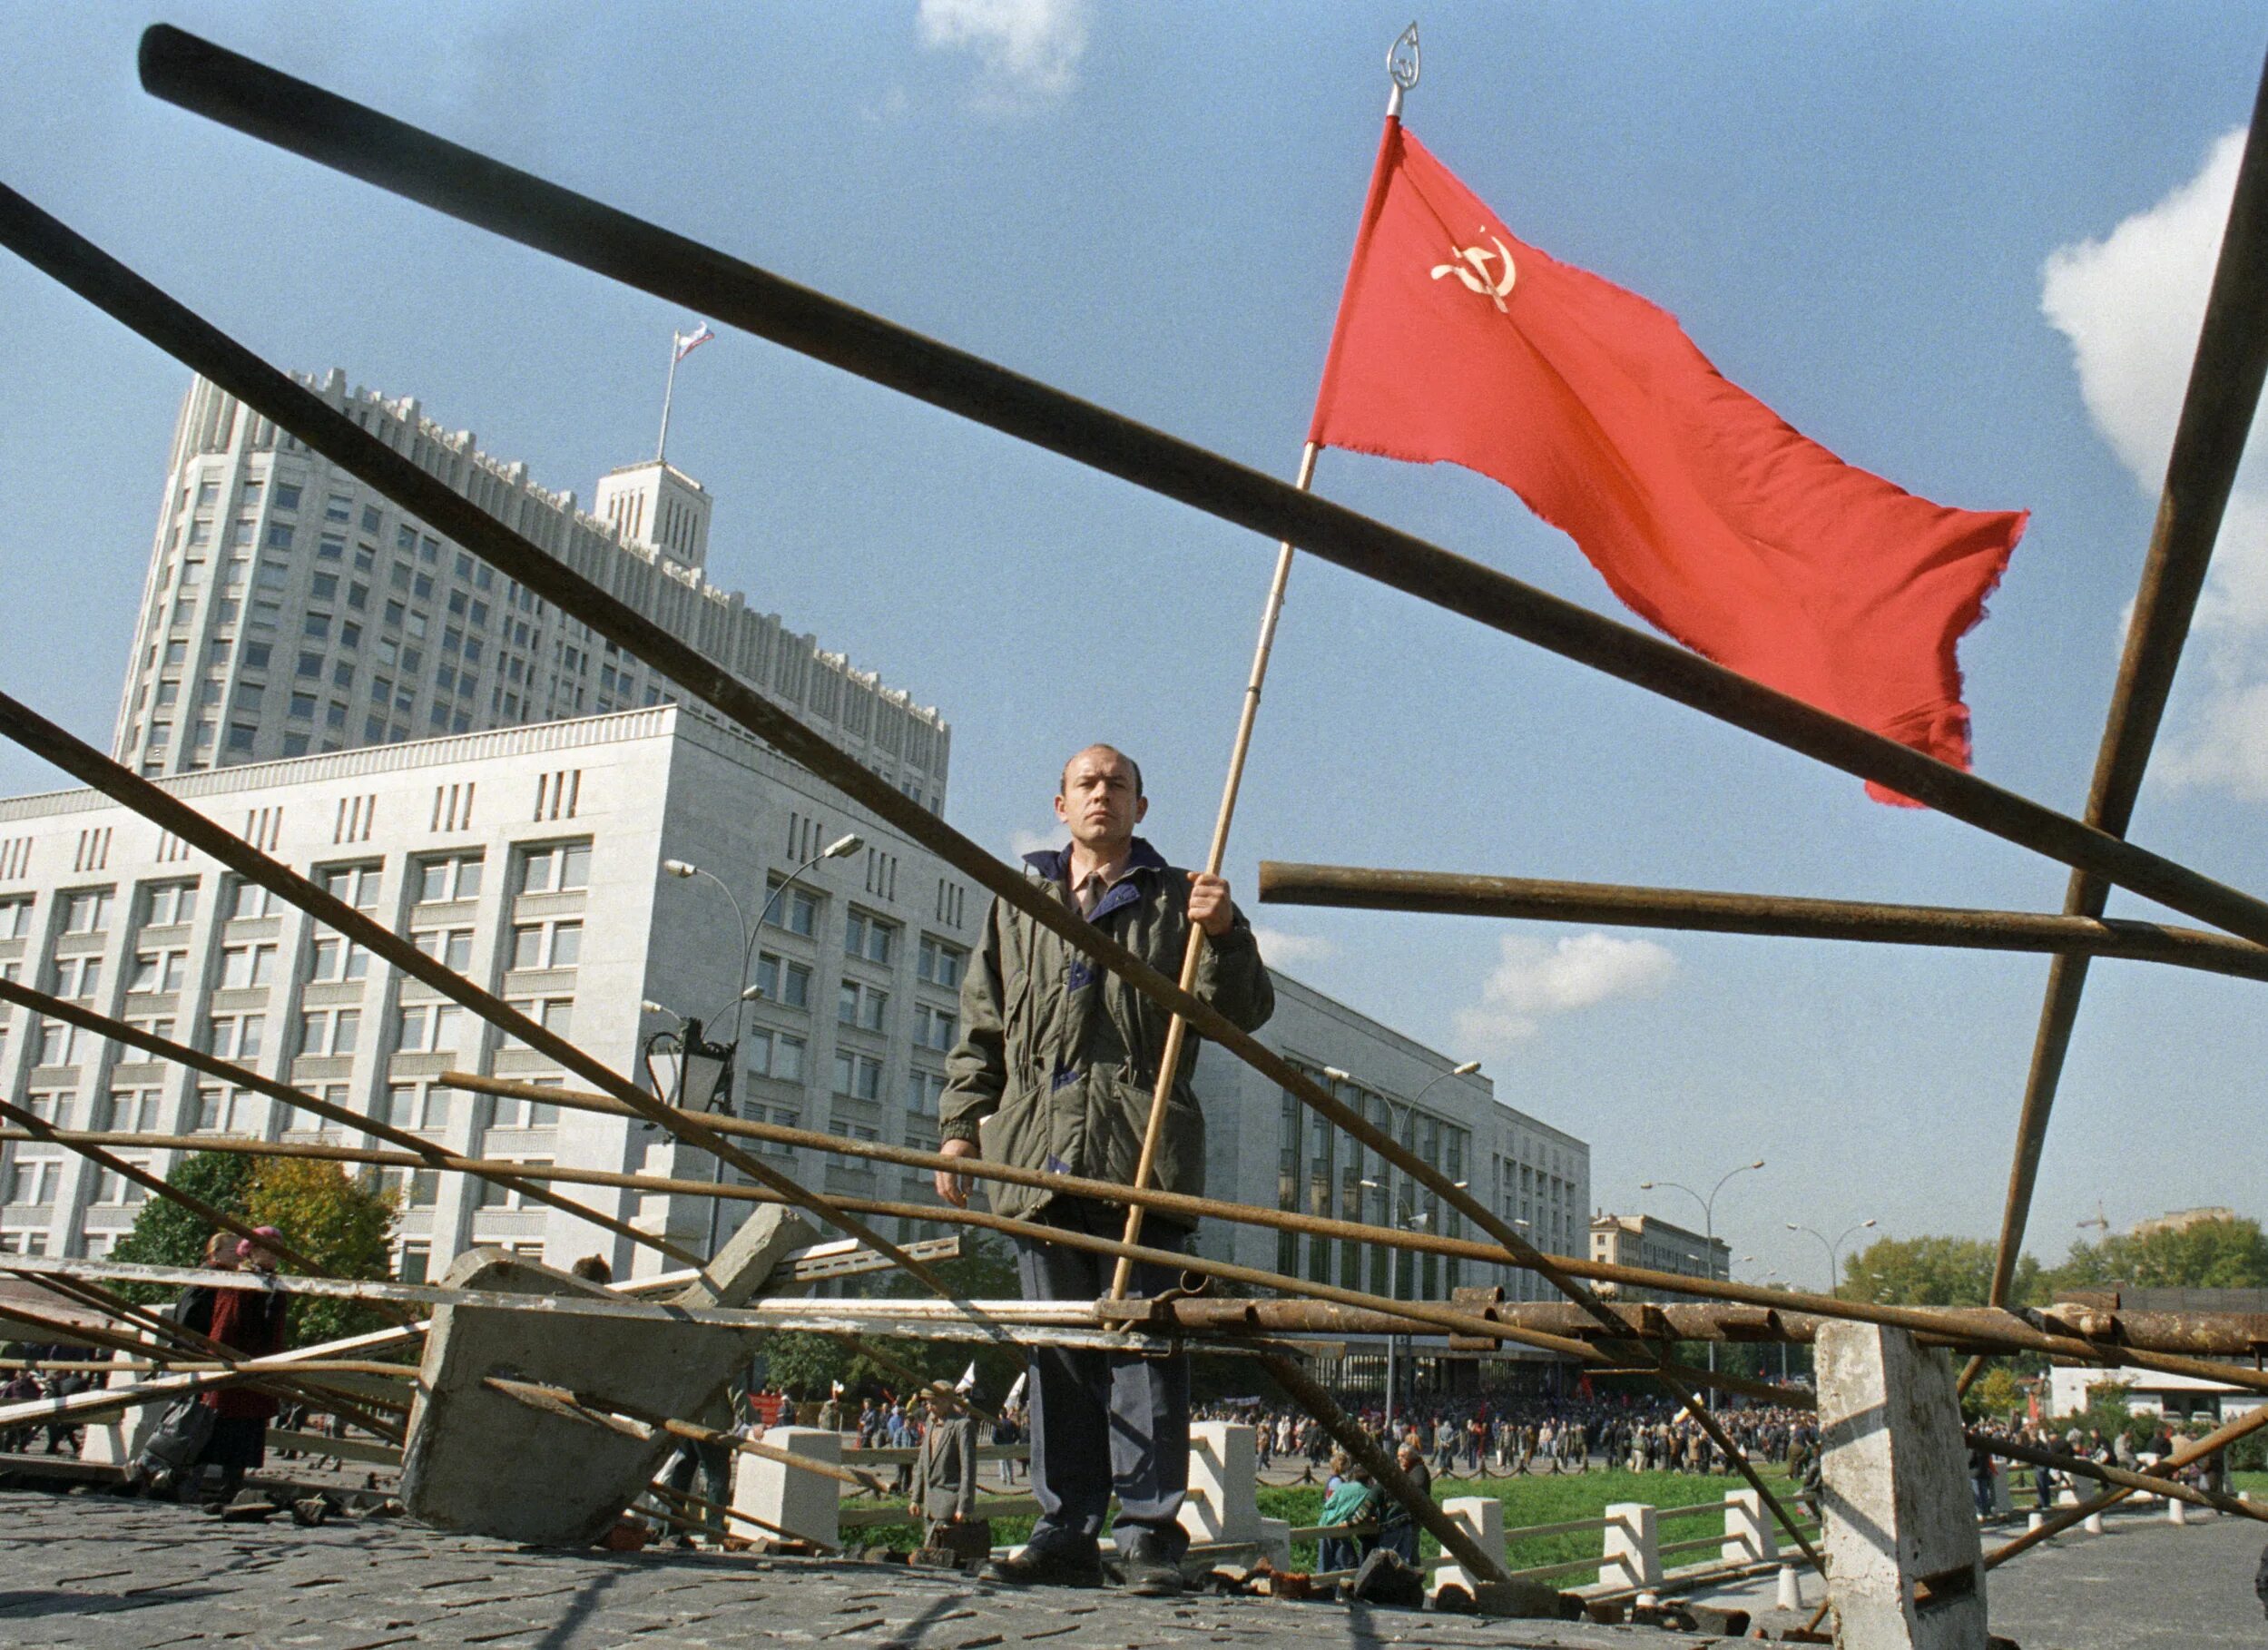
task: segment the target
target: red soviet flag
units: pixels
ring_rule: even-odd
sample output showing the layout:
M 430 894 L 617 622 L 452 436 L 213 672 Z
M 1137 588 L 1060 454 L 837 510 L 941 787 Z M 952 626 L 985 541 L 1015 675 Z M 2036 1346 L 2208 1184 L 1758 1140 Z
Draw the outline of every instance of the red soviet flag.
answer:
M 1980 617 L 2028 516 L 1946 509 L 1838 459 L 1719 374 L 1668 313 L 1636 295 L 1526 245 L 1393 119 L 1388 120 L 1310 433 L 1313 442 L 1412 462 L 1455 462 L 1507 485 L 1540 516 L 1571 535 L 1623 603 L 1681 643 L 1730 668 L 1954 765 L 1967 768 L 1971 749 L 1955 643 Z

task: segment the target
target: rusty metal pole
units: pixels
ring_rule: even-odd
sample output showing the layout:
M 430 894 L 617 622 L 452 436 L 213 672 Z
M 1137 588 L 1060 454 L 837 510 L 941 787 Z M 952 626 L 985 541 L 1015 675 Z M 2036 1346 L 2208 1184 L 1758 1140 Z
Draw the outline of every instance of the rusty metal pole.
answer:
M 2127 830 L 2268 370 L 2268 64 L 2264 64 L 2250 127 L 2086 810 L 2086 824 L 2122 838 Z M 2006 1303 L 2021 1248 L 2045 1139 L 2086 977 L 2086 956 L 2059 957 L 2051 967 L 2020 1114 L 1989 1299 L 1994 1306 Z M 2079 868 L 2067 884 L 2066 913 L 2098 918 L 2106 908 L 2110 883 L 2090 869 Z M 1978 1370 L 1974 1363 L 1961 1377 L 1964 1390 Z

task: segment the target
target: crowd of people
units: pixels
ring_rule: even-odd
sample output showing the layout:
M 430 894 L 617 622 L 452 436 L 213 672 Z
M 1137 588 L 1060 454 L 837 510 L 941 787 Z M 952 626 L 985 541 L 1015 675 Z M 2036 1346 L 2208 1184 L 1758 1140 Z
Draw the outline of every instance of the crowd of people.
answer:
M 1998 1499 L 1997 1478 L 2007 1473 L 2010 1502 L 2028 1491 L 2039 1509 L 2047 1509 L 2065 1488 L 2086 1496 L 2100 1486 L 2096 1481 L 2042 1465 L 1996 1455 L 1982 1442 L 1987 1438 L 2097 1463 L 2151 1473 L 2183 1444 L 2205 1434 L 2209 1423 L 2195 1420 L 2177 1429 L 2161 1416 L 2152 1418 L 2146 1429 L 2117 1429 L 2107 1439 L 2098 1428 L 2071 1422 L 2063 1429 L 2030 1420 L 2013 1425 L 1985 1425 L 1975 1429 L 1980 1438 L 1971 1448 L 1969 1463 L 1972 1491 L 1979 1516 L 1990 1516 Z M 2226 1452 L 2217 1452 L 2166 1474 L 2175 1481 L 2220 1493 L 2226 1493 Z
M 1635 1394 L 1561 1398 L 1497 1388 L 1453 1398 L 1425 1396 L 1398 1408 L 1390 1423 L 1375 1392 L 1341 1395 L 1340 1408 L 1379 1444 L 1413 1449 L 1432 1478 L 1580 1474 L 1610 1467 L 1704 1474 L 1731 1472 L 1733 1467 L 1703 1428 L 1665 1399 Z M 1245 1421 L 1255 1425 L 1262 1469 L 1304 1461 L 1303 1479 L 1311 1479 L 1328 1465 L 1336 1445 L 1321 1423 L 1300 1412 L 1244 1400 L 1204 1407 L 1204 1417 Z M 1807 1413 L 1791 1409 L 1758 1407 L 1712 1412 L 1736 1448 L 1748 1458 L 1802 1468 L 1803 1450 L 1816 1439 Z

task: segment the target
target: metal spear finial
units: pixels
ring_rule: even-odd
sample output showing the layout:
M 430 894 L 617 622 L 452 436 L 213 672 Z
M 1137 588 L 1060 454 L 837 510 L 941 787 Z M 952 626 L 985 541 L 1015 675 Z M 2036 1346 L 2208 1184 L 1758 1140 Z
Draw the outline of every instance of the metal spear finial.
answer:
M 1401 109 L 1404 93 L 1418 83 L 1421 69 L 1419 25 L 1414 21 L 1398 36 L 1389 51 L 1387 64 L 1393 86 L 1387 111 L 1389 118 L 1398 117 Z

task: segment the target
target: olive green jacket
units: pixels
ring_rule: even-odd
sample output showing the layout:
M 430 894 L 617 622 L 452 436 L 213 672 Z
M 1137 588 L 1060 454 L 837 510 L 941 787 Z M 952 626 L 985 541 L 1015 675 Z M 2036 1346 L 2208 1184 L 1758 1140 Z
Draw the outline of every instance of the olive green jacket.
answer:
M 962 1037 L 948 1059 L 940 1116 L 942 1138 L 973 1140 L 990 1162 L 1129 1183 L 1135 1174 L 1171 1015 L 1025 914 L 996 899 L 983 938 L 962 978 Z M 1098 904 L 1090 921 L 1170 978 L 1177 977 L 1187 941 L 1189 879 L 1137 837 L 1126 871 Z M 1273 1011 L 1273 991 L 1248 920 L 1239 911 L 1230 931 L 1204 947 L 1194 993 L 1246 1031 L 1259 1028 Z M 1205 1122 L 1189 1081 L 1201 1039 L 1186 1037 L 1155 1162 L 1154 1184 L 1178 1193 L 1203 1193 L 1205 1174 Z M 1036 887 L 1076 912 L 1066 881 L 1067 849 L 1026 855 L 1026 877 Z M 1027 1217 L 1051 1201 L 1048 1191 L 984 1182 L 994 1211 L 1013 1217 Z

